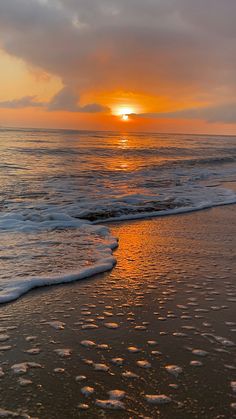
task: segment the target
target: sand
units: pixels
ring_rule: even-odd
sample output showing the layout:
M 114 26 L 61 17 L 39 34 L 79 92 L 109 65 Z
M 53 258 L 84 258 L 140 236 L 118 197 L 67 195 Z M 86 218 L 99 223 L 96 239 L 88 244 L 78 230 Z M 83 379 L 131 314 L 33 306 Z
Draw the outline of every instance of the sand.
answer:
M 235 225 L 235 205 L 195 213 L 122 223 L 110 224 L 112 231 L 121 241 L 115 254 L 119 263 L 111 273 L 101 275 L 69 285 L 44 288 L 33 291 L 15 302 L 1 307 L 0 322 L 0 417 L 35 417 L 44 419 L 113 417 L 124 418 L 233 418 L 236 412 L 236 395 L 235 391 L 236 371 L 235 350 L 236 334 Z

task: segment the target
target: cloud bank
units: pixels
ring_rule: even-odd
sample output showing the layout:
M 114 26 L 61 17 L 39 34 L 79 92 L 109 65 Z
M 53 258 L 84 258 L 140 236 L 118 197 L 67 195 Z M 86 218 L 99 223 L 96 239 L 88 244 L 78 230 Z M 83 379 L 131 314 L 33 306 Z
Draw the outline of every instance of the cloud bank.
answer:
M 35 96 L 25 96 L 25 97 L 18 99 L 11 100 L 7 101 L 0 101 L 0 108 L 9 109 L 20 109 L 30 107 L 40 107 L 44 105 L 43 103 L 37 102 Z
M 181 110 L 174 112 L 163 112 L 153 113 L 133 114 L 133 118 L 143 118 L 166 119 L 197 119 L 204 120 L 211 123 L 219 122 L 227 124 L 232 124 L 236 123 L 236 102 L 233 103 L 207 107 L 197 108 L 193 108 Z

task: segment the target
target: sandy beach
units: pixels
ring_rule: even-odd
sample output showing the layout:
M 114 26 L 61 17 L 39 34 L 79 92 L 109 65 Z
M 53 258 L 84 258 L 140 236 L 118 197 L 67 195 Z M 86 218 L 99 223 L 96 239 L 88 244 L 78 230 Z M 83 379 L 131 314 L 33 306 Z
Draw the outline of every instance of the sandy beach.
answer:
M 45 419 L 113 417 L 128 418 L 234 418 L 236 403 L 235 383 L 236 379 L 235 344 L 236 321 L 235 316 L 236 291 L 235 274 L 235 206 L 231 205 L 188 214 L 113 224 L 109 224 L 113 234 L 119 238 L 119 247 L 116 251 L 117 265 L 111 272 L 68 285 L 42 288 L 35 290 L 16 301 L 1 307 L 0 322 L 0 354 L 1 358 L 0 399 L 0 416 L 13 417 L 35 417 Z

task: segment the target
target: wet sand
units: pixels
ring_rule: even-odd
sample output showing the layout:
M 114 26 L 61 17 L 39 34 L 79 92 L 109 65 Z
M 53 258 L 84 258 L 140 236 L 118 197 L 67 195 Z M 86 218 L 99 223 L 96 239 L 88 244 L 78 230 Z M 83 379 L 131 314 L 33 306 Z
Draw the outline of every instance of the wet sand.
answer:
M 232 418 L 236 416 L 236 362 L 235 358 L 236 326 L 236 273 L 235 243 L 236 239 L 235 206 L 227 206 L 194 213 L 110 225 L 113 233 L 119 237 L 120 244 L 115 254 L 119 263 L 112 272 L 72 284 L 35 290 L 13 303 L 1 307 L 0 316 L 0 383 L 0 408 L 11 412 L 0 411 L 0 416 L 13 417 L 36 417 L 41 419 L 68 418 L 182 418 Z

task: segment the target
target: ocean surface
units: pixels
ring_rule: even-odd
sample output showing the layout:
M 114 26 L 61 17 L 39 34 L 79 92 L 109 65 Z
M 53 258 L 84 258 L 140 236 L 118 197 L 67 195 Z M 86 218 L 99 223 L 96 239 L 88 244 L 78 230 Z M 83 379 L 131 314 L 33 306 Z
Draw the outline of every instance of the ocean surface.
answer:
M 8 302 L 17 298 L 31 289 L 40 286 L 67 282 L 88 277 L 93 274 L 111 269 L 116 261 L 111 251 L 118 245 L 118 240 L 110 234 L 108 221 L 126 220 L 138 218 L 187 212 L 236 202 L 236 137 L 219 136 L 160 134 L 127 134 L 104 132 L 98 132 L 15 129 L 0 129 L 0 267 L 0 303 Z

